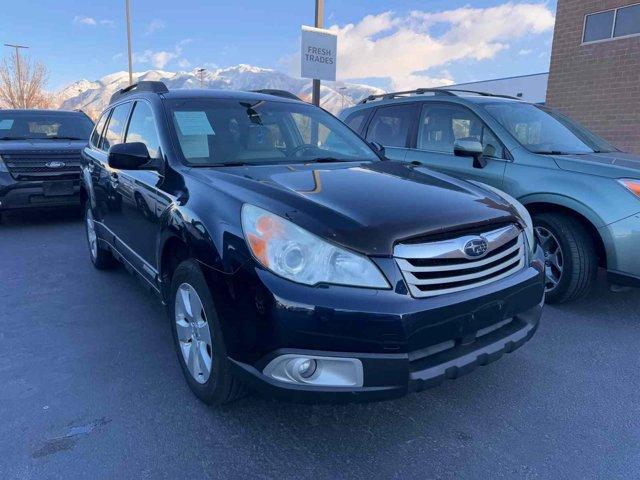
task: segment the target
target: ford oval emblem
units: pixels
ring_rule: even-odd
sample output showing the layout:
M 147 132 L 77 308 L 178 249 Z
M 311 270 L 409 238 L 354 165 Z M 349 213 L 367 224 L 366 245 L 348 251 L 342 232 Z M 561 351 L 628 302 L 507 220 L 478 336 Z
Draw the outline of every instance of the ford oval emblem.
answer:
M 67 165 L 63 162 L 59 161 L 50 161 L 45 164 L 46 167 L 55 169 L 64 167 Z
M 463 247 L 463 251 L 466 256 L 470 258 L 478 258 L 483 256 L 487 253 L 488 249 L 488 242 L 483 238 L 479 237 L 468 241 Z

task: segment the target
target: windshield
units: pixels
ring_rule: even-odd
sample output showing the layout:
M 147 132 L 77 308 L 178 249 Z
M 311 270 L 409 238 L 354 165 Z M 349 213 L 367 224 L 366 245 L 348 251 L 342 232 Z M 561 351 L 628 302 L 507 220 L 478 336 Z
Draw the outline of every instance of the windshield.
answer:
M 372 161 L 379 159 L 366 143 L 341 122 L 321 109 L 302 103 L 271 101 L 248 101 L 219 99 L 168 100 L 167 104 L 174 126 L 179 146 L 186 161 L 191 165 L 252 164 L 334 161 Z
M 491 115 L 516 138 L 518 142 L 530 151 L 541 154 L 579 154 L 611 152 L 616 151 L 615 147 L 580 125 L 567 117 L 549 108 L 525 103 L 509 102 L 497 102 L 484 105 L 485 110 Z
M 85 115 L 80 113 L 56 112 L 13 112 L 0 110 L 0 140 L 54 139 L 88 140 L 93 127 L 92 121 Z

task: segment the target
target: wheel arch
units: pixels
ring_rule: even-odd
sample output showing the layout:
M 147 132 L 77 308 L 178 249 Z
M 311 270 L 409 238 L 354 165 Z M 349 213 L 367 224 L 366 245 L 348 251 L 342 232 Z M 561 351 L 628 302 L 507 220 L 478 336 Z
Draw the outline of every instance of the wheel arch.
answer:
M 585 228 L 593 240 L 598 257 L 599 265 L 604 268 L 607 268 L 608 260 L 607 256 L 608 254 L 604 240 L 596 225 L 600 225 L 601 221 L 597 215 L 585 207 L 581 208 L 577 205 L 573 205 L 569 202 L 546 199 L 540 199 L 530 198 L 528 202 L 526 198 L 520 200 L 532 216 L 539 213 L 559 213 L 570 216 L 580 222 Z
M 166 211 L 161 220 L 162 225 L 160 229 L 157 256 L 158 273 L 160 282 L 160 289 L 164 300 L 168 300 L 171 279 L 178 265 L 184 260 L 192 258 L 201 264 L 208 267 L 208 271 L 222 270 L 221 259 L 217 248 L 203 222 L 194 216 L 193 212 L 182 212 L 180 208 L 174 206 Z

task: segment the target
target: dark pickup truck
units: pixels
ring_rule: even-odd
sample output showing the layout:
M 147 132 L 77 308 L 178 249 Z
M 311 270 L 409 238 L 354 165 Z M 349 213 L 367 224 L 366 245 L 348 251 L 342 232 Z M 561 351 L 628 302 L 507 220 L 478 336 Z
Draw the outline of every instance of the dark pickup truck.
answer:
M 79 112 L 44 110 L 0 110 L 0 213 L 9 210 L 38 207 L 56 207 L 68 205 L 79 205 L 80 155 L 82 147 L 87 143 L 94 124 L 86 114 Z

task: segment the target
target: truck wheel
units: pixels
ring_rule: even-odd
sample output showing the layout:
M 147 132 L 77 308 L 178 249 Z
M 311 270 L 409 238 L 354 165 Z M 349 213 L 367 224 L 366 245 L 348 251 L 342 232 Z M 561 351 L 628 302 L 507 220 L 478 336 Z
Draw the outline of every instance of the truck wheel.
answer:
M 595 282 L 598 266 L 598 260 L 593 239 L 585 227 L 577 220 L 571 216 L 559 213 L 542 213 L 533 215 L 534 225 L 536 236 L 545 254 L 546 272 L 546 294 L 547 302 L 551 304 L 567 302 L 586 295 Z
M 210 405 L 230 402 L 242 396 L 245 391 L 244 386 L 231 372 L 219 321 L 210 291 L 199 265 L 193 260 L 186 260 L 179 264 L 173 276 L 171 283 L 169 311 L 176 351 L 184 375 L 191 390 L 203 402 Z
M 116 261 L 109 250 L 102 248 L 98 240 L 93 213 L 89 202 L 88 201 L 85 210 L 85 227 L 90 256 L 90 258 L 95 268 L 100 270 L 104 270 L 112 268 L 116 265 Z

